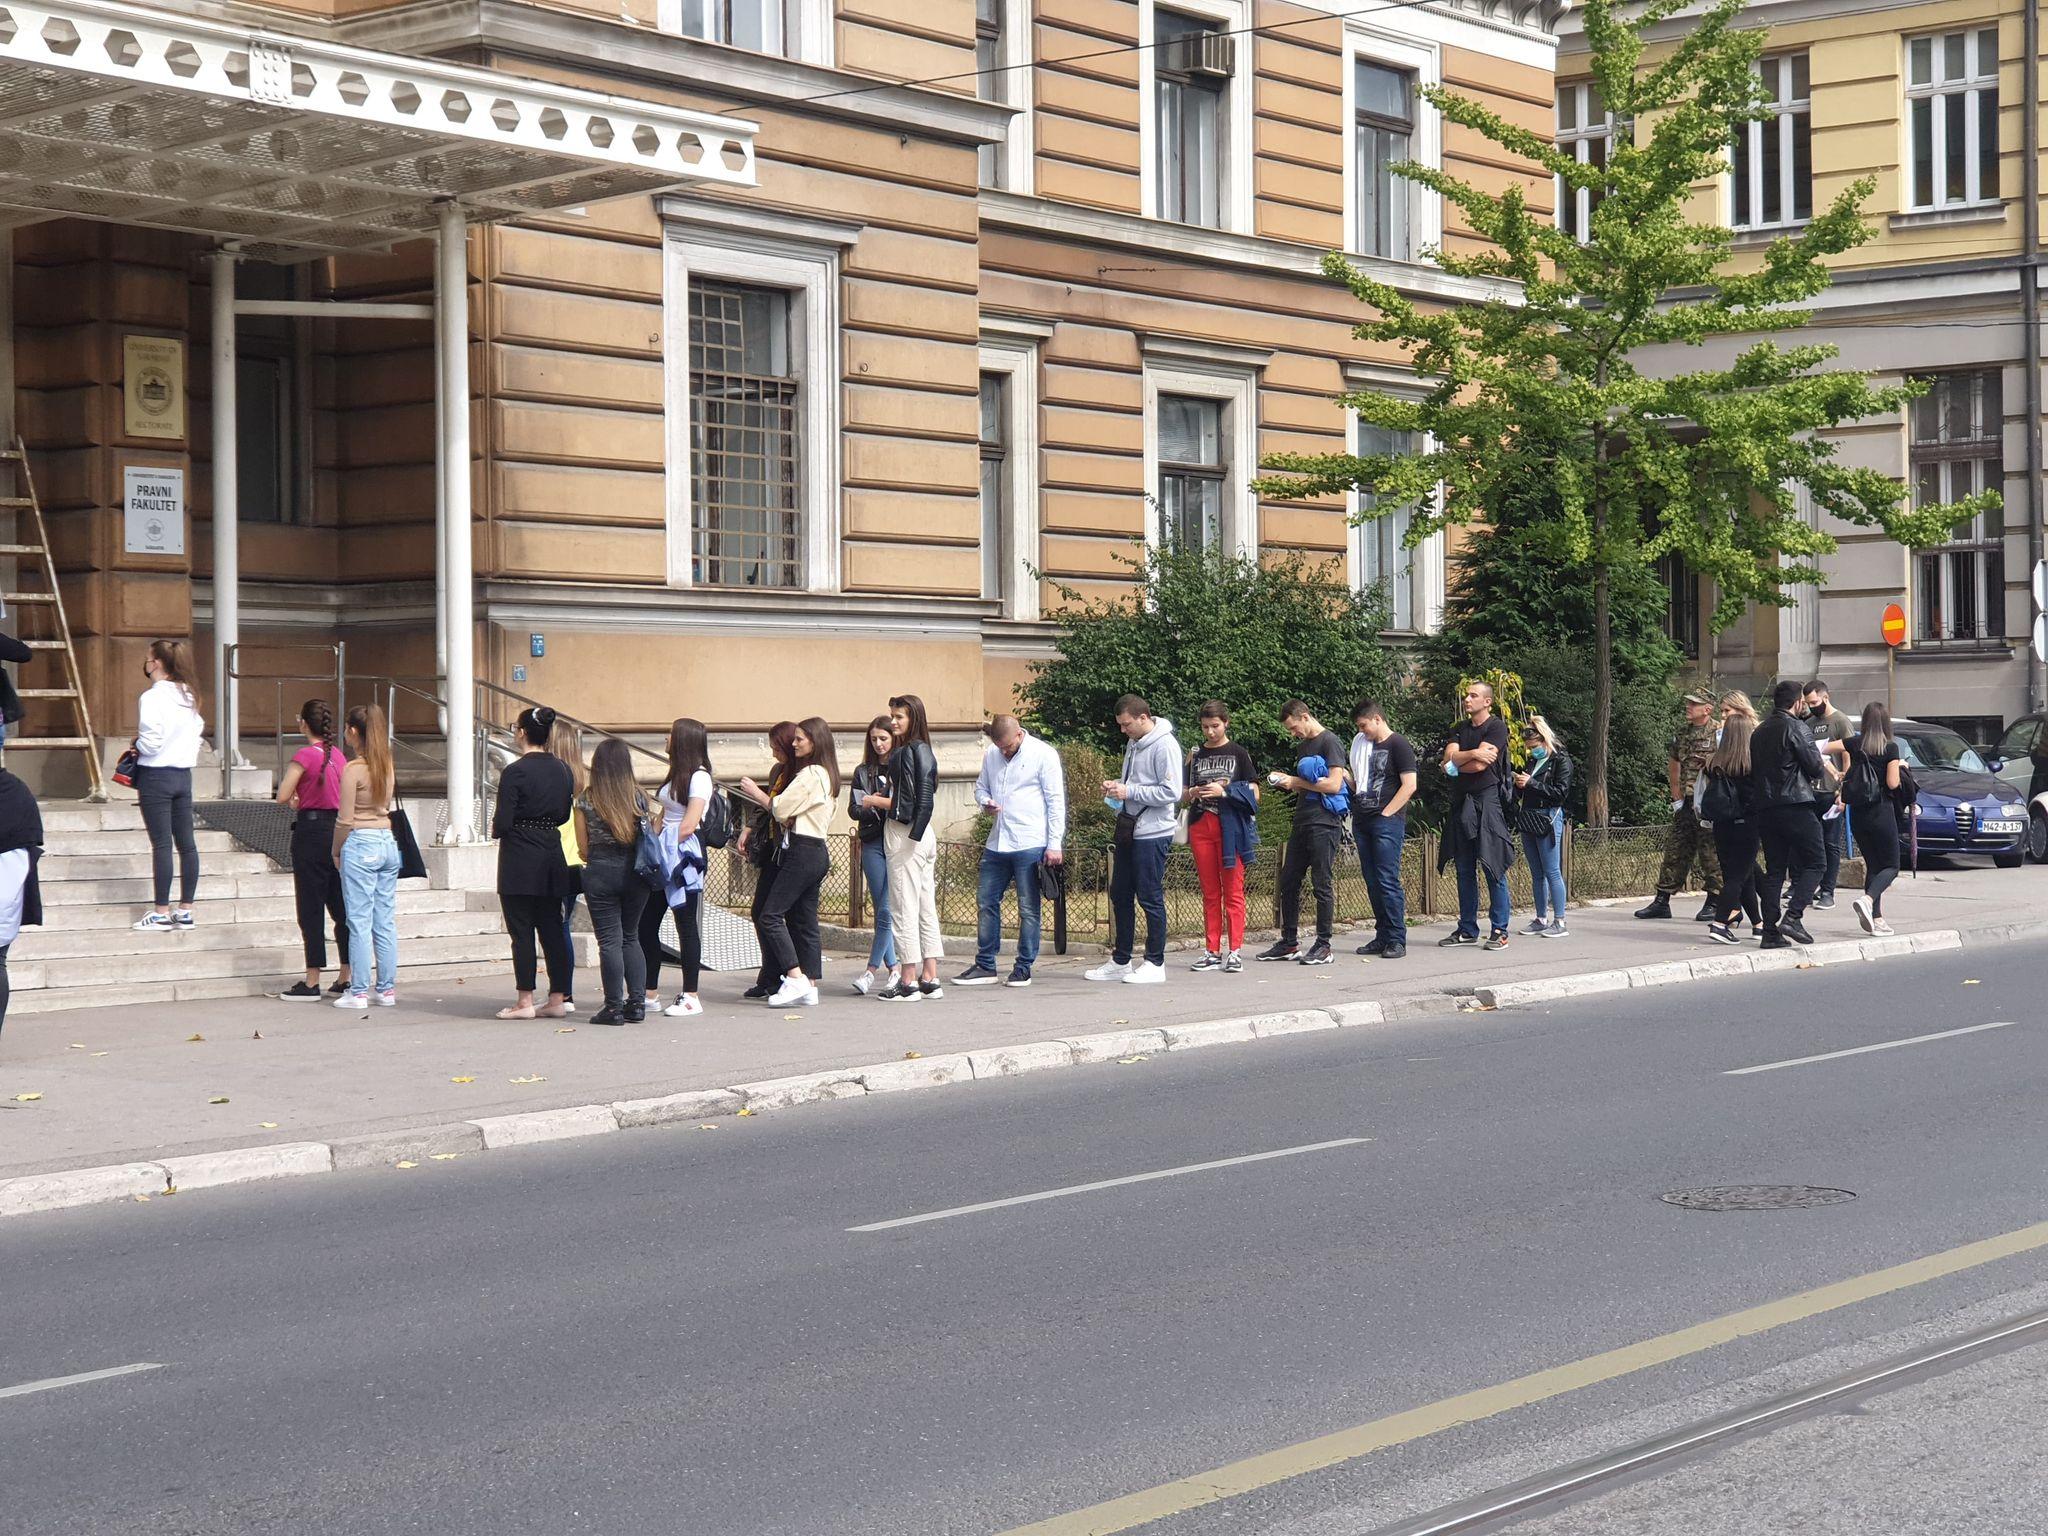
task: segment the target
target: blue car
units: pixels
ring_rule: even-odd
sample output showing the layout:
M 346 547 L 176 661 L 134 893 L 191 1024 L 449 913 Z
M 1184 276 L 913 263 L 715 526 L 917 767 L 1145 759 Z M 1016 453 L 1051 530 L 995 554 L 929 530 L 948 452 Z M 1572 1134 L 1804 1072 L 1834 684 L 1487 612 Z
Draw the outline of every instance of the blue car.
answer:
M 2029 821 L 2023 795 L 1996 775 L 1992 765 L 1953 731 L 1938 725 L 1898 718 L 1894 723 L 1902 754 L 1918 781 L 1917 842 L 1920 853 L 1989 855 L 2000 869 L 2022 864 Z

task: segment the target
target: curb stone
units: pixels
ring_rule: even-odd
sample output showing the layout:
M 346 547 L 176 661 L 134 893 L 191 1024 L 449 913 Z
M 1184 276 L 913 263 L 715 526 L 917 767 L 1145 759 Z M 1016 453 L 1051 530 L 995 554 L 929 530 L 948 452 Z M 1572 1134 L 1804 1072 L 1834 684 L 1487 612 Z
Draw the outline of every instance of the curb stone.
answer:
M 2048 919 L 2033 919 L 1764 952 L 1732 953 L 1490 987 L 1446 989 L 1378 1002 L 1367 1001 L 1180 1025 L 1131 1029 L 812 1073 L 652 1098 L 576 1106 L 359 1135 L 327 1143 L 286 1143 L 0 1179 L 0 1218 L 230 1184 L 372 1167 L 441 1153 L 492 1150 L 829 1101 L 1018 1075 L 1023 1072 L 1096 1064 L 1285 1035 L 1440 1015 L 1464 1002 L 1494 1009 L 1702 980 L 1938 952 L 2048 937 Z

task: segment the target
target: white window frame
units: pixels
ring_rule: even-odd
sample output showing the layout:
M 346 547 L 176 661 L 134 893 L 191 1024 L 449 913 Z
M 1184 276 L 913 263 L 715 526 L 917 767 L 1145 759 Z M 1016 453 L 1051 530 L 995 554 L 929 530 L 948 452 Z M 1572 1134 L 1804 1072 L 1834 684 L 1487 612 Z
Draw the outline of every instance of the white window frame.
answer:
M 1811 221 L 1811 213 L 1804 217 L 1796 216 L 1795 120 L 1806 119 L 1811 143 L 1812 74 L 1810 50 L 1795 49 L 1784 53 L 1770 54 L 1756 62 L 1761 77 L 1775 99 L 1777 88 L 1772 72 L 1783 73 L 1789 86 L 1792 59 L 1804 56 L 1808 61 L 1807 96 L 1778 103 L 1770 117 L 1742 124 L 1736 131 L 1747 138 L 1750 222 L 1737 223 L 1734 154 L 1725 190 L 1728 228 L 1744 232 L 1801 228 Z M 1760 217 L 1763 201 L 1763 153 L 1766 136 L 1775 133 L 1779 138 L 1781 219 L 1767 222 Z M 1810 210 L 1813 202 L 1811 150 L 1809 146 L 1807 202 Z
M 1225 553 L 1254 557 L 1259 549 L 1258 504 L 1249 487 L 1258 465 L 1258 372 L 1221 364 L 1207 366 L 1182 363 L 1170 366 L 1148 363 L 1143 374 L 1145 538 L 1148 548 L 1157 548 L 1163 539 L 1158 501 L 1159 469 L 1159 398 L 1165 394 L 1221 401 L 1224 405 L 1223 439 L 1229 456 L 1220 515 L 1220 546 Z
M 1041 563 L 1039 489 L 1039 346 L 1032 340 L 983 337 L 979 372 L 1003 375 L 1007 385 L 1004 395 L 1006 451 L 1004 466 L 1007 511 L 1012 548 L 997 595 L 1004 620 L 1035 620 L 1040 617 L 1040 585 L 1032 569 Z
M 1035 186 L 1035 77 L 1031 51 L 1033 21 L 1031 0 L 996 0 L 1000 19 L 999 62 L 1004 71 L 989 94 L 976 93 L 982 98 L 1014 109 L 1002 142 L 994 147 L 998 176 L 995 188 L 983 188 L 1030 196 Z
M 791 296 L 791 357 L 798 369 L 800 428 L 799 498 L 803 513 L 801 581 L 788 591 L 837 592 L 841 584 L 842 473 L 841 446 L 840 273 L 844 246 L 851 243 L 852 227 L 763 213 L 785 227 L 781 231 L 734 228 L 722 212 L 716 228 L 671 215 L 664 228 L 664 367 L 666 575 L 671 588 L 694 588 L 692 477 L 690 438 L 693 408 L 689 390 L 689 286 L 692 276 L 787 291 Z M 798 235 L 790 226 L 815 226 Z M 741 590 L 707 585 L 706 591 Z
M 1354 21 L 1346 27 L 1342 85 L 1342 118 L 1344 134 L 1343 194 L 1347 250 L 1362 254 L 1360 234 L 1363 194 L 1358 177 L 1356 64 L 1360 59 L 1409 73 L 1414 81 L 1413 161 L 1436 169 L 1442 166 L 1442 131 L 1440 113 L 1422 96 L 1422 88 L 1442 83 L 1441 46 L 1405 37 Z M 1441 243 L 1443 219 L 1442 198 L 1428 189 L 1406 181 L 1410 204 L 1411 253 L 1405 262 L 1412 264 L 1423 260 L 1423 253 Z
M 1979 93 L 1987 86 L 1996 94 L 2000 85 L 1997 61 L 1989 75 L 1978 73 L 1973 65 L 1978 56 L 1977 39 L 1980 32 L 2000 33 L 1996 17 L 1928 33 L 1912 34 L 1902 38 L 1901 77 L 1905 84 L 1905 105 L 1901 125 L 1905 156 L 1901 164 L 1900 206 L 1910 213 L 1998 205 L 2003 201 L 1998 192 L 1984 193 L 1981 182 Z M 1938 103 L 1958 93 L 1964 97 L 1964 198 L 1955 201 L 1945 196 L 1946 115 Z M 1912 102 L 1925 99 L 1938 104 L 1929 111 L 1932 133 L 1930 202 L 1915 202 L 1913 185 L 1917 146 L 1914 140 Z M 1939 63 L 1945 39 L 1960 32 L 1965 40 L 1966 76 L 1958 82 L 1939 79 Z M 1923 41 L 1931 43 L 1935 78 L 1923 86 L 1911 83 L 1912 46 Z
M 1561 98 L 1567 91 L 1574 93 L 1577 126 L 1570 130 L 1554 127 L 1554 143 L 1561 152 L 1569 151 L 1581 164 L 1590 162 L 1583 148 L 1595 142 L 1605 142 L 1611 156 L 1616 124 L 1613 114 L 1603 106 L 1603 124 L 1598 130 L 1587 126 L 1587 109 L 1595 82 L 1589 79 L 1557 83 L 1554 96 Z M 1574 202 L 1576 238 L 1583 244 L 1588 232 L 1592 209 L 1590 192 L 1585 189 L 1568 189 Z M 1558 216 L 1562 214 L 1568 191 L 1562 177 L 1554 177 L 1555 220 L 1560 228 L 1564 227 Z M 1559 122 L 1562 114 L 1554 106 L 1554 123 Z
M 1158 169 L 1158 84 L 1155 10 L 1162 9 L 1219 23 L 1236 43 L 1234 68 L 1226 89 L 1225 158 L 1220 170 L 1219 202 L 1224 230 L 1248 235 L 1254 232 L 1256 158 L 1254 148 L 1255 37 L 1251 32 L 1251 0 L 1178 0 L 1162 6 L 1151 0 L 1139 0 L 1139 65 L 1141 206 L 1146 218 L 1161 219 Z
M 1407 552 L 1410 560 L 1410 605 L 1414 623 L 1408 627 L 1389 627 L 1384 634 L 1419 636 L 1440 630 L 1446 594 L 1445 534 L 1440 530 Z M 1373 526 L 1355 521 L 1362 508 L 1362 493 L 1354 487 L 1346 493 L 1347 538 L 1346 547 L 1347 582 L 1354 591 L 1365 591 L 1366 538 L 1374 533 Z M 1412 375 L 1384 372 L 1365 364 L 1354 364 L 1345 369 L 1346 390 L 1370 390 L 1420 398 L 1422 393 Z M 1362 453 L 1363 421 L 1354 413 L 1348 413 L 1347 444 L 1353 454 Z M 1420 451 L 1431 451 L 1434 440 L 1426 434 L 1420 434 Z M 1433 505 L 1439 497 L 1428 498 Z
M 834 64 L 833 17 L 829 0 L 764 0 L 764 3 L 779 3 L 783 12 L 783 48 L 778 54 L 764 55 L 829 67 Z M 682 31 L 683 0 L 657 0 L 657 30 L 667 34 L 706 42 Z M 710 46 L 733 46 L 712 42 Z

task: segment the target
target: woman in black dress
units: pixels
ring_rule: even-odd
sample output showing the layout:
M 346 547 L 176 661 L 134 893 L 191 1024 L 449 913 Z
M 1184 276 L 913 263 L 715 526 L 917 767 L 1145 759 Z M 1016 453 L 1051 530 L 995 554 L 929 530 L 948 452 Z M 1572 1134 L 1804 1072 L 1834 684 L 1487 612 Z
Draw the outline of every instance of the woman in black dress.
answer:
M 517 998 L 513 1006 L 497 1011 L 500 1020 L 566 1016 L 573 962 L 562 918 L 564 901 L 574 886 L 563 851 L 561 827 L 573 816 L 574 785 L 569 767 L 548 750 L 556 712 L 542 705 L 521 713 L 514 734 L 522 755 L 501 773 L 493 832 L 499 843 L 497 890 L 512 946 Z M 548 1003 L 536 1008 L 536 942 L 546 961 L 549 987 Z

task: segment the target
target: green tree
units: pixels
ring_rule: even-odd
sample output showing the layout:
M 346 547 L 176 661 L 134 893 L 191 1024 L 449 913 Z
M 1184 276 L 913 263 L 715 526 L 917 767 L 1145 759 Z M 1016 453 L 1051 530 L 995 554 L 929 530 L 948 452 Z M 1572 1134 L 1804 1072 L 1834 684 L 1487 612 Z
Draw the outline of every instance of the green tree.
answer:
M 1869 238 L 1861 207 L 1875 187 L 1868 178 L 1848 186 L 1801 231 L 1774 241 L 1750 271 L 1733 269 L 1729 231 L 1688 217 L 1694 186 L 1725 171 L 1730 130 L 1768 114 L 1755 66 L 1765 34 L 1736 28 L 1744 0 L 1718 0 L 1656 64 L 1645 63 L 1645 32 L 1680 11 L 1685 0 L 1652 0 L 1625 19 L 1614 0 L 1587 0 L 1583 13 L 1593 79 L 1615 125 L 1605 165 L 1586 164 L 1475 102 L 1439 87 L 1425 92 L 1444 117 L 1557 177 L 1568 198 L 1585 191 L 1593 208 L 1582 241 L 1529 210 L 1519 186 L 1494 195 L 1437 169 L 1405 164 L 1400 173 L 1453 202 L 1488 245 L 1476 254 L 1429 253 L 1446 274 L 1516 284 L 1516 297 L 1428 310 L 1332 254 L 1323 266 L 1376 315 L 1354 329 L 1362 340 L 1404 348 L 1428 390 L 1418 399 L 1368 390 L 1340 398 L 1368 424 L 1429 441 L 1429 450 L 1405 455 L 1280 456 L 1262 492 L 1296 498 L 1370 488 L 1363 518 L 1411 508 L 1410 547 L 1449 525 L 1470 522 L 1515 483 L 1538 471 L 1555 483 L 1558 546 L 1591 574 L 1594 701 L 1587 755 L 1589 819 L 1604 826 L 1609 814 L 1608 762 L 1614 679 L 1612 620 L 1618 573 L 1642 571 L 1672 551 L 1718 586 L 1717 630 L 1755 603 L 1788 605 L 1787 588 L 1823 579 L 1817 563 L 1835 541 L 1802 519 L 1795 500 L 1803 486 L 1818 510 L 1917 548 L 1941 542 L 1955 524 L 1997 503 L 1991 492 L 1946 506 L 1913 509 L 1898 481 L 1842 463 L 1822 433 L 1845 422 L 1896 414 L 1918 386 L 1875 387 L 1864 373 L 1826 368 L 1836 349 L 1771 339 L 1807 321 L 1806 303 L 1830 282 L 1824 262 Z M 1681 349 L 1729 336 L 1749 336 L 1724 366 L 1683 368 Z
M 1289 698 L 1300 697 L 1326 722 L 1341 727 L 1360 696 L 1385 696 L 1396 672 L 1380 636 L 1385 610 L 1378 594 L 1353 591 L 1338 572 L 1296 557 L 1270 562 L 1186 548 L 1162 547 L 1129 561 L 1138 584 L 1130 598 L 1097 600 L 1065 615 L 1056 656 L 1036 665 L 1023 693 L 1023 708 L 1033 727 L 1052 739 L 1092 742 L 1120 750 L 1114 719 L 1114 701 L 1126 692 L 1144 696 L 1158 715 L 1172 720 L 1184 747 L 1197 745 L 1199 704 L 1216 697 L 1232 708 L 1232 738 L 1244 743 L 1263 766 L 1292 760 L 1292 743 L 1280 726 L 1279 711 Z

